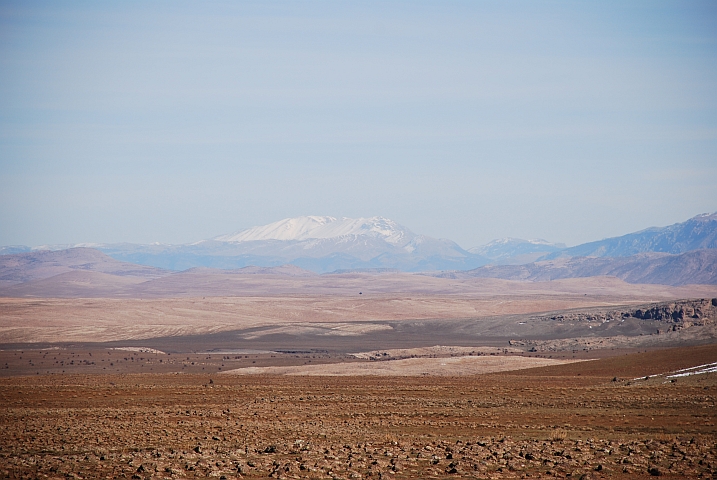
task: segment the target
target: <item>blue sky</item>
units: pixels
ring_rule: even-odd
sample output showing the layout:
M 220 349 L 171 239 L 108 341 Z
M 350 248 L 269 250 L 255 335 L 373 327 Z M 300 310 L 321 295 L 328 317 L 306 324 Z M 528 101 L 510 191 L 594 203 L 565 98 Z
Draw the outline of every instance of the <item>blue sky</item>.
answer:
M 386 216 L 422 234 L 453 239 L 467 249 L 500 237 L 540 238 L 573 244 L 674 223 L 717 207 L 717 2 L 309 2 L 4 2 L 0 3 L 0 244 L 30 245 L 87 242 L 189 242 L 297 215 Z

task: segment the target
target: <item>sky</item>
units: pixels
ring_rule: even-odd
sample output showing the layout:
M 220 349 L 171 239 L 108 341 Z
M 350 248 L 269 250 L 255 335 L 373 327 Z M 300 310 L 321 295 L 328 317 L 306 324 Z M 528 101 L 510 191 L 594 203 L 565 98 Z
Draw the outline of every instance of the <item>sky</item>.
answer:
M 451 239 L 466 249 L 501 237 L 540 238 L 571 245 L 679 222 L 701 213 L 717 211 L 717 2 L 603 1 L 578 2 L 544 1 L 449 1 L 71 2 L 0 1 L 0 245 L 35 245 L 90 242 L 187 243 L 299 215 L 391 218 L 417 233 Z

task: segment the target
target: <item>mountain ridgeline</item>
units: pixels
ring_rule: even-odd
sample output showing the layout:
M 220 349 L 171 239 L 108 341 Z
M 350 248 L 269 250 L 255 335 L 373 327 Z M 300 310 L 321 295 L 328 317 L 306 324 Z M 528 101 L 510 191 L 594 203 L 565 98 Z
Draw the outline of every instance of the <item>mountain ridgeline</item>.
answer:
M 505 238 L 493 241 L 480 247 L 470 248 L 470 252 L 483 256 L 491 260 L 491 264 L 509 264 L 514 265 L 530 263 L 545 255 L 561 251 L 566 248 L 565 244 L 551 243 L 541 239 L 533 240 L 526 240 L 511 238 Z
M 351 219 L 320 216 L 307 216 L 287 219 L 267 225 L 252 228 L 187 245 L 105 245 L 98 248 L 112 257 L 120 260 L 174 270 L 182 270 L 198 266 L 227 269 L 241 268 L 247 266 L 275 266 L 290 264 L 319 273 L 335 271 L 386 268 L 410 272 L 438 270 L 466 270 L 487 264 L 490 260 L 480 255 L 464 250 L 453 241 L 418 235 L 394 221 L 380 217 Z
M 587 243 L 553 252 L 540 259 L 547 260 L 563 257 L 625 257 L 642 253 L 655 252 L 674 254 L 679 254 L 696 250 L 717 248 L 717 213 L 698 215 L 684 222 L 661 228 L 655 227 L 622 236 Z
M 318 274 L 334 272 L 432 272 L 436 275 L 459 278 L 494 278 L 535 281 L 598 276 L 613 276 L 631 283 L 653 283 L 671 285 L 700 284 L 717 284 L 717 213 L 699 215 L 684 222 L 661 228 L 651 228 L 634 233 L 571 247 L 542 240 L 501 239 L 466 251 L 453 241 L 420 235 L 393 221 L 382 217 L 352 219 L 321 216 L 307 216 L 288 219 L 185 245 L 150 244 L 83 244 L 78 246 L 99 250 L 121 264 L 111 264 L 106 258 L 84 259 L 82 264 L 72 265 L 73 252 L 58 256 L 42 255 L 45 250 L 64 250 L 72 246 L 30 248 L 22 246 L 0 247 L 0 284 L 9 285 L 33 279 L 37 269 L 67 275 L 76 282 L 88 281 L 89 269 L 94 275 L 132 272 L 131 278 L 162 275 L 169 271 L 182 271 L 198 267 L 228 270 L 248 267 L 271 268 L 289 265 Z M 125 282 L 131 277 L 123 273 Z
M 678 285 L 697 284 L 717 284 L 717 249 L 692 251 L 676 255 L 660 253 L 643 253 L 626 257 L 567 257 L 521 265 L 490 265 L 467 271 L 457 272 L 446 272 L 438 275 L 450 278 L 498 278 L 508 280 L 542 281 L 603 276 L 616 277 L 629 283 Z

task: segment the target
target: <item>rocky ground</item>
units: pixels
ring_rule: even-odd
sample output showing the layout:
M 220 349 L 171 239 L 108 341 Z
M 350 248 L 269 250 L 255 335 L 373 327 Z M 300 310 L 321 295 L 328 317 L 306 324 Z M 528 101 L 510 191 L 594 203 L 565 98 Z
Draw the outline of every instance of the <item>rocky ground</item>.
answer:
M 587 326 L 590 332 L 583 332 L 581 336 L 559 338 L 510 340 L 509 345 L 514 348 L 521 348 L 530 352 L 585 352 L 615 348 L 674 346 L 681 344 L 712 343 L 717 341 L 717 298 L 710 299 L 687 299 L 611 309 L 586 308 L 546 315 L 529 316 L 525 321 L 561 325 L 568 329 L 574 329 L 580 325 Z M 641 323 L 641 329 L 632 328 L 637 322 Z
M 717 298 L 710 299 L 687 299 L 643 305 L 636 307 L 624 307 L 617 309 L 605 309 L 601 311 L 580 311 L 550 315 L 546 317 L 550 320 L 562 322 L 596 322 L 603 323 L 612 321 L 616 322 L 631 318 L 647 320 L 654 320 L 659 332 L 675 331 L 695 326 L 703 326 L 715 323 L 717 319 Z
M 0 476 L 12 478 L 436 478 L 521 478 L 532 477 L 606 478 L 622 476 L 717 477 L 717 376 L 709 373 L 676 378 L 655 375 L 716 361 L 717 345 L 710 345 L 626 355 L 588 362 L 470 377 L 327 377 L 241 376 L 196 374 L 33 375 L 0 379 Z

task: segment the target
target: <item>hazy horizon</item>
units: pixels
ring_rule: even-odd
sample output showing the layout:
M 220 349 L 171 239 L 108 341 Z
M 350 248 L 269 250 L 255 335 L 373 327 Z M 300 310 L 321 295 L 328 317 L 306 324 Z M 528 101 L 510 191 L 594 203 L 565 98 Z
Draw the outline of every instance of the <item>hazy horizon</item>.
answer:
M 188 243 L 300 215 L 389 218 L 420 234 L 451 239 L 467 249 L 504 237 L 537 238 L 573 245 L 676 223 L 717 209 L 717 5 L 712 2 L 440 2 L 287 3 L 283 2 L 201 3 L 177 2 L 102 4 L 10 1 L 0 5 L 0 246 L 90 243 Z
M 142 244 L 139 242 L 77 242 L 75 243 L 26 245 L 22 244 L 4 245 L 0 245 L 0 247 L 4 246 L 11 247 L 18 247 L 22 246 L 42 249 L 47 248 L 54 249 L 59 248 L 90 247 L 94 245 L 107 245 L 123 243 L 134 244 Z M 519 238 L 515 237 L 502 237 L 500 238 L 495 238 L 483 244 L 466 246 L 467 245 L 458 245 L 466 250 L 473 248 L 486 246 L 494 242 L 498 242 L 506 240 L 522 240 L 532 242 L 542 242 L 546 241 L 552 245 L 562 248 L 569 248 L 577 245 L 571 245 L 558 241 L 547 240 L 542 238 L 534 237 Z M 220 237 L 225 237 L 245 231 L 253 230 L 253 227 L 263 227 L 264 225 L 256 225 L 231 232 L 227 232 L 223 235 L 218 236 L 219 241 L 229 241 Z M 194 242 L 176 243 L 151 242 L 145 245 L 161 244 L 166 245 L 187 245 L 206 240 L 212 240 L 217 237 L 209 238 L 199 239 Z M 599 241 L 615 237 L 602 237 L 593 239 L 582 243 L 587 243 Z M 690 218 L 706 214 L 716 215 L 717 212 L 704 212 Z M 278 220 L 267 225 L 278 224 L 289 218 Z M 636 230 L 623 233 L 626 234 L 635 233 L 640 230 Z M 658 228 L 666 227 L 669 225 L 654 225 Z M 413 234 L 422 235 L 422 232 L 413 231 Z M 411 230 L 410 226 L 402 225 L 401 226 Z M 306 238 L 326 238 L 324 237 L 314 237 L 310 236 Z M 343 217 L 333 217 L 341 220 Z M 311 215 L 314 217 L 321 217 L 316 215 Z M 447 238 L 445 237 L 435 237 L 438 238 Z M 230 240 L 234 242 L 239 240 Z M 276 239 L 281 239 L 277 236 Z

